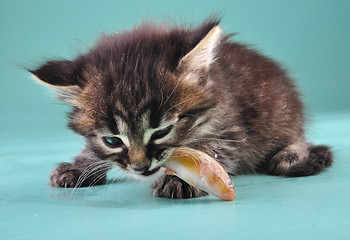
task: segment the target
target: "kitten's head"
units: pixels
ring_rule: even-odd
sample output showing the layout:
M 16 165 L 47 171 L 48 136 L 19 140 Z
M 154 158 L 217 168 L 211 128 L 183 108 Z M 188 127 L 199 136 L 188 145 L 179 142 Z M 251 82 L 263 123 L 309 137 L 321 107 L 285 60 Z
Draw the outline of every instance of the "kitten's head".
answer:
M 141 176 L 149 176 L 158 171 L 167 154 L 167 150 L 177 146 L 189 145 L 211 130 L 211 119 L 219 97 L 209 76 L 210 68 L 216 57 L 215 53 L 221 39 L 221 30 L 218 25 L 219 21 L 209 21 L 194 29 L 175 28 L 169 29 L 163 26 L 144 24 L 132 31 L 105 36 L 89 51 L 73 60 L 50 61 L 39 68 L 31 71 L 38 80 L 47 84 L 58 92 L 61 99 L 73 107 L 70 117 L 69 127 L 87 138 L 87 146 L 92 149 L 99 158 L 113 162 L 128 172 Z

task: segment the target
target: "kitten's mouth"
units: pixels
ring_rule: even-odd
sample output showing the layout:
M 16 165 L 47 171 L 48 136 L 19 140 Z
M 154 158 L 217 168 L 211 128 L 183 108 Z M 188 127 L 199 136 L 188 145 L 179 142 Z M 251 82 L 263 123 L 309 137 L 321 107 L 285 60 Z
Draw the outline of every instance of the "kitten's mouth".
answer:
M 156 159 L 158 159 L 159 162 L 165 162 L 168 157 L 170 150 L 164 148 L 157 152 Z M 146 176 L 146 177 L 154 174 L 158 172 L 161 168 L 161 166 L 154 168 L 153 170 L 147 171 L 144 172 L 139 175 L 145 176 Z
M 158 167 L 150 171 L 146 171 L 142 173 L 140 174 L 144 176 L 149 176 L 159 171 L 160 167 Z

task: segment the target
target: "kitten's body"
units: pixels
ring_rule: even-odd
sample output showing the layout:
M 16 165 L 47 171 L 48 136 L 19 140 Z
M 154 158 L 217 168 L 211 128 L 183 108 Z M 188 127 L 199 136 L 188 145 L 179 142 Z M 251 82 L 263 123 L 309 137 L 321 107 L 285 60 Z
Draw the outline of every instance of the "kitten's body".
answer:
M 42 67 L 31 72 L 41 80 L 50 84 L 61 93 L 61 98 L 75 108 L 70 115 L 70 127 L 80 134 L 85 136 L 87 141 L 86 148 L 72 163 L 62 163 L 52 172 L 50 185 L 60 187 L 85 186 L 104 183 L 107 169 L 114 163 L 126 171 L 146 178 L 150 176 L 160 176 L 153 186 L 155 195 L 164 197 L 183 198 L 200 196 L 206 193 L 190 186 L 174 176 L 165 176 L 158 170 L 166 155 L 168 148 L 185 145 L 205 152 L 215 158 L 232 175 L 243 174 L 258 171 L 274 175 L 291 176 L 304 176 L 318 173 L 331 164 L 332 155 L 327 146 L 314 146 L 304 141 L 302 104 L 292 81 L 278 64 L 241 44 L 229 40 L 229 36 L 223 36 L 216 20 L 212 20 L 195 29 L 174 28 L 145 24 L 132 31 L 104 37 L 93 49 L 72 61 L 60 61 L 48 62 Z

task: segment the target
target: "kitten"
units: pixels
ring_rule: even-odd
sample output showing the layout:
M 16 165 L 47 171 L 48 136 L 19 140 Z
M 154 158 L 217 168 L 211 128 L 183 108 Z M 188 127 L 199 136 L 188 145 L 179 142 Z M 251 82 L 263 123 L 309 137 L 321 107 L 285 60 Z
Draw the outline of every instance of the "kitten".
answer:
M 86 147 L 75 159 L 72 163 L 62 163 L 51 173 L 50 184 L 55 187 L 76 187 L 102 184 L 106 183 L 106 172 L 113 166 L 118 166 L 127 173 L 142 178 L 156 178 L 152 186 L 154 195 L 169 198 L 186 198 L 202 196 L 206 193 L 191 186 L 174 176 L 167 176 L 160 170 L 169 149 L 179 146 L 186 146 L 203 151 L 214 158 L 232 175 L 260 172 L 268 174 L 293 177 L 317 174 L 332 164 L 332 153 L 326 145 L 315 146 L 305 141 L 303 126 L 303 106 L 294 83 L 277 63 L 242 44 L 231 40 L 232 35 L 224 34 L 219 26 L 220 20 L 211 19 L 194 28 L 175 27 L 146 23 L 130 31 L 103 36 L 92 49 L 72 60 L 47 61 L 41 68 L 28 70 L 38 79 L 57 91 L 59 98 L 74 107 L 69 115 L 69 127 L 86 138 Z

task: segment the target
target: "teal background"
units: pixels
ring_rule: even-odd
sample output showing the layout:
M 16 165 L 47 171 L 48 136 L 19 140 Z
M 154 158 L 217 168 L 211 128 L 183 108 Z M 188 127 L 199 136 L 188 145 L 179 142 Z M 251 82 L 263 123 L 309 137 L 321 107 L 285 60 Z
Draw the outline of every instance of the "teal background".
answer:
M 239 1 L 157 1 L 153 0 L 143 1 L 22 1 L 14 0 L 0 2 L 0 193 L 0 239 L 35 239 L 40 238 L 63 239 L 137 239 L 141 238 L 152 239 L 254 239 L 258 238 L 281 239 L 350 239 L 349 177 L 350 109 L 350 28 L 349 24 L 350 2 L 345 0 L 327 1 L 261 1 L 257 0 Z M 146 19 L 193 23 L 198 23 L 213 12 L 223 16 L 222 27 L 227 33 L 240 32 L 235 38 L 249 44 L 281 62 L 295 79 L 303 95 L 310 121 L 307 126 L 308 138 L 312 142 L 332 145 L 335 155 L 334 166 L 320 175 L 295 179 L 258 175 L 233 177 L 237 192 L 236 202 L 224 202 L 211 197 L 179 201 L 154 198 L 145 183 L 135 183 L 128 181 L 112 182 L 106 186 L 78 189 L 73 192 L 69 189 L 53 189 L 47 185 L 49 172 L 61 161 L 69 161 L 83 148 L 83 140 L 66 129 L 66 118 L 64 113 L 70 109 L 55 100 L 47 89 L 33 81 L 23 67 L 37 66 L 47 59 L 58 57 L 72 58 L 92 45 L 102 32 L 109 33 L 128 29 Z M 118 173 L 111 178 L 121 179 Z

